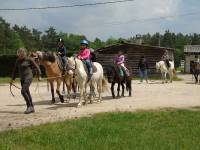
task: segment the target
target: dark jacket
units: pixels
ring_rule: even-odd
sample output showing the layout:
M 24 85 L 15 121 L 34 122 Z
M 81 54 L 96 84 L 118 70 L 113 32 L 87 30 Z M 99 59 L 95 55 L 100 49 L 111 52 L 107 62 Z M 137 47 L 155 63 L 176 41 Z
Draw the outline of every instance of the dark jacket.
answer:
M 18 70 L 20 79 L 22 80 L 31 79 L 33 78 L 33 74 L 32 69 L 35 68 L 36 68 L 38 75 L 41 75 L 41 72 L 39 66 L 30 58 L 25 58 L 21 60 L 19 59 L 17 59 L 15 64 L 12 76 L 12 80 L 15 80 L 17 74 L 17 70 Z
M 66 56 L 67 52 L 66 48 L 64 46 L 62 47 L 58 47 L 57 51 L 61 53 L 60 57 L 61 55 L 61 57 Z
M 149 69 L 148 63 L 146 59 L 144 58 L 140 59 L 140 60 L 138 64 L 138 69 L 142 70 Z

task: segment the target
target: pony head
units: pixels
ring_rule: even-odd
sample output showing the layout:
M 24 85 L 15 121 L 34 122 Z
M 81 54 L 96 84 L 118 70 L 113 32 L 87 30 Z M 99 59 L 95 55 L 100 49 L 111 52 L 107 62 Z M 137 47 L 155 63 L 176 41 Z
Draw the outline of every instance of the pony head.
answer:
M 68 74 L 74 73 L 72 72 L 74 71 L 76 67 L 76 64 L 75 59 L 77 58 L 73 57 L 69 57 L 68 59 L 67 57 L 68 67 L 67 65 Z

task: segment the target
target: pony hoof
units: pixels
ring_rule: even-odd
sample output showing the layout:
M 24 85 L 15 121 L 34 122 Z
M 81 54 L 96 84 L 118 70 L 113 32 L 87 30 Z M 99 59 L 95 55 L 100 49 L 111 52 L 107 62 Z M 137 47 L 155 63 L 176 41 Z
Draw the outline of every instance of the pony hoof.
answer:
M 78 103 L 77 108 L 79 108 L 83 105 L 81 103 Z
M 51 104 L 55 104 L 55 100 L 53 100 L 52 99 Z
M 63 103 L 64 103 L 64 98 L 62 97 L 64 96 L 60 97 L 60 102 Z

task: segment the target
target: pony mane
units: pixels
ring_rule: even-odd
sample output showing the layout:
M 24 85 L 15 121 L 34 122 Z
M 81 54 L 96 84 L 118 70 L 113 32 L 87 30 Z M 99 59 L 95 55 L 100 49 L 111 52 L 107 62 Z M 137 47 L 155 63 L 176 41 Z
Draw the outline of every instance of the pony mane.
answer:
M 49 51 L 47 52 L 43 52 L 42 60 L 50 61 L 51 62 L 55 62 L 56 58 L 54 53 Z

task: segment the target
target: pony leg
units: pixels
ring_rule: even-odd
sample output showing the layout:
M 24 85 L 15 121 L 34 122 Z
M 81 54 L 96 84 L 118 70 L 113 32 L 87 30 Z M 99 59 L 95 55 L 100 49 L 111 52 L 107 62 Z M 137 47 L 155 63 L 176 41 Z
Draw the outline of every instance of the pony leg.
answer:
M 111 87 L 111 89 L 112 97 L 115 98 L 114 88 L 115 82 L 112 82 Z
M 170 74 L 170 83 L 172 83 L 173 79 L 173 72 L 174 74 L 173 70 L 171 70 L 169 76 Z
M 165 83 L 165 79 L 163 71 L 161 74 L 162 74 L 162 83 Z
M 120 89 L 120 83 L 119 81 L 117 90 L 118 94 L 117 92 L 117 97 L 120 97 L 120 93 L 119 95 Z
M 64 80 L 65 84 L 67 88 L 67 98 L 69 99 L 68 102 L 70 101 L 71 97 L 71 88 L 72 90 L 70 80 L 67 76 Z
M 198 82 L 198 74 L 195 73 L 194 75 L 195 79 L 195 84 L 199 83 Z
M 102 95 L 101 97 L 102 89 L 102 80 L 100 80 L 100 82 L 98 84 L 98 94 L 99 92 L 98 102 L 101 102 L 102 100 Z
M 124 86 L 123 81 L 121 84 L 122 88 L 122 92 L 121 96 L 124 97 Z
M 52 97 L 52 104 L 56 103 L 55 102 L 54 87 L 53 81 L 51 81 L 50 84 Z
M 166 71 L 164 75 L 166 76 L 164 76 L 165 78 L 165 83 L 169 82 L 167 80 L 167 74 Z
M 65 94 L 65 78 L 63 82 L 63 87 L 62 94 Z
M 128 90 L 129 88 L 129 96 L 132 96 L 132 86 L 131 81 L 132 80 L 128 81 L 128 88 L 129 86 Z
M 76 98 L 77 88 L 77 84 L 75 80 L 76 79 L 72 79 L 72 87 L 74 95 L 74 100 Z
M 90 103 L 94 103 L 93 102 L 96 96 L 95 91 L 95 81 L 91 81 L 90 84 Z
M 84 95 L 84 91 L 85 93 L 84 89 L 84 85 L 80 84 L 82 85 L 79 85 L 80 93 L 79 102 L 77 106 L 77 107 L 81 107 L 83 102 L 82 100 Z
M 60 91 L 61 79 L 58 79 L 57 82 L 57 87 L 56 92 L 58 95 L 60 99 L 61 103 L 65 102 L 64 101 L 64 99 L 63 95 L 60 94 Z

